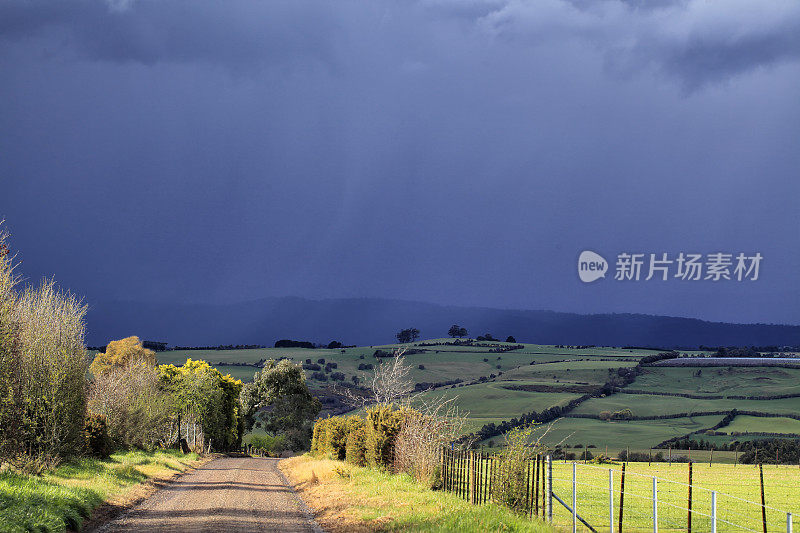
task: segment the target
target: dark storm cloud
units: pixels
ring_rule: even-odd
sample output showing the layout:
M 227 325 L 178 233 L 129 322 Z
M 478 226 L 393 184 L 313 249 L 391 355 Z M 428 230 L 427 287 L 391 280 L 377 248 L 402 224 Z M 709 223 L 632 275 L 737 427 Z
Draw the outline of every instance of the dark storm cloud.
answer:
M 661 71 L 679 79 L 686 88 L 693 89 L 710 82 L 720 81 L 755 68 L 768 66 L 779 62 L 797 60 L 800 55 L 800 4 L 790 0 L 758 2 L 743 0 L 716 2 L 696 0 L 653 2 L 626 2 L 611 0 L 592 2 L 572 2 L 564 0 L 545 0 L 537 2 L 512 1 L 484 18 L 483 22 L 489 30 L 500 36 L 538 42 L 562 39 L 578 39 L 589 43 L 603 52 L 605 60 L 612 70 L 627 73 L 652 65 Z
M 402 3 L 386 1 L 366 2 L 268 2 L 193 0 L 44 1 L 6 0 L 0 7 L 0 36 L 23 39 L 37 33 L 63 30 L 62 45 L 95 60 L 142 63 L 207 61 L 234 68 L 275 63 L 290 63 L 299 57 L 335 66 L 338 60 L 352 59 L 361 38 L 370 37 L 370 28 L 392 23 L 417 38 L 421 35 L 428 46 L 436 46 L 438 34 L 455 22 L 463 31 L 461 38 L 482 41 L 493 37 L 518 40 L 535 46 L 577 39 L 601 52 L 610 71 L 628 74 L 651 66 L 677 79 L 689 90 L 755 69 L 800 57 L 800 4 L 791 0 L 709 2 L 700 0 L 649 2 L 613 0 L 591 1 L 547 0 L 531 1 L 509 0 L 466 1 L 436 0 Z
M 313 7 L 295 2 L 247 2 L 236 0 L 222 2 L 206 0 L 150 1 L 126 1 L 110 2 L 90 0 L 60 1 L 12 1 L 0 4 L 0 35 L 13 39 L 27 38 L 49 32 L 62 32 L 61 47 L 94 60 L 151 64 L 159 62 L 212 62 L 236 68 L 246 65 L 292 61 L 295 57 L 304 55 L 326 61 L 331 44 L 335 8 L 329 3 L 319 3 Z
M 87 298 L 217 302 L 286 295 L 309 297 L 374 296 L 460 304 L 589 312 L 649 312 L 726 320 L 800 322 L 798 225 L 800 109 L 798 105 L 797 4 L 788 2 L 482 1 L 457 0 L 332 2 L 142 1 L 129 2 L 4 0 L 0 7 L 0 218 L 6 218 L 27 277 L 51 276 Z M 760 251 L 765 257 L 763 280 L 753 284 L 579 284 L 573 262 L 587 247 L 607 256 L 619 252 Z

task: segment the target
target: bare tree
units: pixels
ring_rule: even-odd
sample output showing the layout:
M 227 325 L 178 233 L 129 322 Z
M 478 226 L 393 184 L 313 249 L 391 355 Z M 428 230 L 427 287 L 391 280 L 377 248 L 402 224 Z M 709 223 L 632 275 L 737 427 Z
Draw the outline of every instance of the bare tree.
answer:
M 384 358 L 375 368 L 370 387 L 372 391 L 375 403 L 395 403 L 408 396 L 414 389 L 413 380 L 409 377 L 412 367 L 406 362 L 404 354 L 406 350 L 402 348 L 396 350 L 392 358 Z

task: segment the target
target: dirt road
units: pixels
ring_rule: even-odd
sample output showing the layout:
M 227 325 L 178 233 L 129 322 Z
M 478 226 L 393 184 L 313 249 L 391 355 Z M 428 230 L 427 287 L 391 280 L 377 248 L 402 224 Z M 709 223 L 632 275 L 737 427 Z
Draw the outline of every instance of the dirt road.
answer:
M 303 504 L 293 492 L 277 468 L 277 459 L 245 457 L 241 458 L 225 457 L 216 459 L 179 479 L 118 518 L 96 529 L 95 532 L 222 532 L 226 533 L 279 531 L 284 532 L 320 532 L 304 510 Z

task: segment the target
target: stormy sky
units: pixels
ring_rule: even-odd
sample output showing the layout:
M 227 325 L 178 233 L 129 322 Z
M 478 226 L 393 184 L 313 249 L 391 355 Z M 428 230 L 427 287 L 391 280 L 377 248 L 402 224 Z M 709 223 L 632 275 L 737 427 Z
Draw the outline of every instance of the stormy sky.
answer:
M 29 282 L 47 275 L 91 301 L 233 302 L 282 295 L 322 298 L 371 296 L 479 306 L 587 312 L 640 312 L 732 321 L 800 324 L 800 8 L 797 1 L 446 0 L 337 2 L 206 0 L 3 0 L 0 4 L 0 212 Z M 590 284 L 579 281 L 575 265 L 582 250 L 594 250 L 613 263 L 620 252 L 763 254 L 757 281 L 614 281 L 613 274 Z

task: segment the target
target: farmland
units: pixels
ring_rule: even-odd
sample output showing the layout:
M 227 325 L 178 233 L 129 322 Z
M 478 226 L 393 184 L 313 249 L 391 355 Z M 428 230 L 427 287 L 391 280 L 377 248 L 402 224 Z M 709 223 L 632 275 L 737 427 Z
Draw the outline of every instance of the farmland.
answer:
M 583 401 L 552 426 L 544 440 L 548 445 L 582 443 L 616 454 L 620 449 L 646 450 L 666 440 L 697 432 L 696 437 L 719 443 L 755 438 L 750 434 L 800 434 L 800 421 L 793 419 L 800 414 L 800 394 L 800 368 L 737 366 L 701 367 L 647 365 L 642 367 L 634 380 L 616 393 Z M 452 399 L 461 410 L 469 413 L 465 431 L 474 432 L 486 423 L 499 424 L 530 412 L 540 412 L 555 406 L 561 406 L 599 388 L 622 368 L 634 368 L 643 356 L 657 354 L 657 350 L 611 347 L 570 347 L 524 343 L 483 342 L 460 346 L 448 338 L 420 341 L 407 346 L 407 360 L 412 368 L 410 377 L 416 384 L 439 385 L 424 394 L 430 399 Z M 331 390 L 333 373 L 341 373 L 346 383 L 352 384 L 354 376 L 362 385 L 371 375 L 370 365 L 376 365 L 382 360 L 374 356 L 376 349 L 391 353 L 398 345 L 376 345 L 336 349 L 274 348 L 235 350 L 189 350 L 158 352 L 158 362 L 180 364 L 188 358 L 207 360 L 221 371 L 248 382 L 262 360 L 284 357 L 298 363 L 318 365 L 319 371 L 305 371 L 310 385 L 315 390 Z M 719 429 L 716 435 L 705 435 L 704 431 L 720 423 L 726 413 L 733 409 L 748 412 L 734 418 L 730 425 Z M 612 413 L 629 409 L 634 420 L 599 420 L 601 412 Z M 482 445 L 502 443 L 502 434 L 483 440 Z M 773 417 L 750 416 L 750 412 L 767 414 Z M 704 352 L 681 352 L 698 356 Z
M 761 520 L 759 469 L 753 466 L 713 464 L 698 464 L 693 465 L 693 529 L 697 531 L 710 531 L 711 490 L 717 491 L 718 531 L 760 530 Z M 659 531 L 686 531 L 688 468 L 687 464 L 629 463 L 626 469 L 624 522 L 626 531 L 652 531 L 652 477 L 658 477 Z M 619 513 L 620 465 L 579 465 L 577 467 L 577 481 L 578 512 L 600 531 L 606 530 L 609 522 L 608 505 L 608 470 L 613 469 L 616 496 L 615 507 Z M 767 529 L 774 531 L 786 530 L 786 515 L 778 510 L 790 511 L 797 508 L 797 498 L 795 490 L 798 466 L 764 466 Z M 572 465 L 555 462 L 553 466 L 554 492 L 567 501 L 571 500 Z M 554 523 L 561 525 L 571 524 L 571 514 L 557 503 L 554 509 Z

